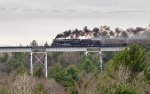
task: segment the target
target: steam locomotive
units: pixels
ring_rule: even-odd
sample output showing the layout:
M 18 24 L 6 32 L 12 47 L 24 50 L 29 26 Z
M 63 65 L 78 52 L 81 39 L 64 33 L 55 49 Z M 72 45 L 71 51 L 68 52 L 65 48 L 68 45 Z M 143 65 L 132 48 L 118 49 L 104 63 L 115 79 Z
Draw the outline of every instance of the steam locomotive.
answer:
M 133 44 L 146 45 L 150 46 L 150 39 L 129 39 L 131 38 L 126 39 L 122 38 L 123 39 L 119 38 L 121 39 L 117 38 L 119 39 L 54 39 L 52 45 L 51 43 L 51 47 L 119 47 L 131 45 Z

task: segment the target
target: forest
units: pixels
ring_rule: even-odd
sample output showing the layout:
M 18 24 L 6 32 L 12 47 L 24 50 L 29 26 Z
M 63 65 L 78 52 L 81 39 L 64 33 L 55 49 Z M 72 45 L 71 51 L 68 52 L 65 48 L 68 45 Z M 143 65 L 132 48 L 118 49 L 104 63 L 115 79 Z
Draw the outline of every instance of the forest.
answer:
M 29 71 L 30 67 L 29 53 L 4 53 L 0 54 L 0 94 L 150 94 L 150 89 L 149 91 L 150 85 L 150 54 L 149 47 L 143 47 L 135 44 L 124 50 L 119 52 L 104 52 L 103 57 L 104 65 L 103 70 L 100 70 L 100 63 L 98 59 L 95 54 L 91 54 L 87 56 L 80 52 L 71 53 L 71 52 L 67 53 L 59 52 L 48 53 L 48 78 L 45 78 L 41 65 L 37 66 L 34 70 L 34 74 L 32 76 Z

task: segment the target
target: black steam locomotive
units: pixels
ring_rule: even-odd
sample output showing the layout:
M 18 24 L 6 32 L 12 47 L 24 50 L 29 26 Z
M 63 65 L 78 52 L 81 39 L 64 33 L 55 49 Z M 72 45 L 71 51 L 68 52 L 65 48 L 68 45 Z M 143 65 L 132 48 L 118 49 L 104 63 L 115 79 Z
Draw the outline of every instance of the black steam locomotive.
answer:
M 150 39 L 125 39 L 121 38 L 123 39 L 119 38 L 121 39 L 117 38 L 119 39 L 54 39 L 52 45 L 51 43 L 51 47 L 119 47 L 126 46 L 134 44 L 145 45 L 149 45 L 150 47 Z

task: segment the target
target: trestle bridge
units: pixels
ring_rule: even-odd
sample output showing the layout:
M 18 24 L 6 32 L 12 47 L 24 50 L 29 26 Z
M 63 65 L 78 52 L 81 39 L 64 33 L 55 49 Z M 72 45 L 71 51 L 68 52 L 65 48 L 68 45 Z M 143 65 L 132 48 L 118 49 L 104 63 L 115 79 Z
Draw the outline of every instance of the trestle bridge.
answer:
M 50 52 L 84 52 L 86 56 L 87 55 L 90 53 L 97 53 L 98 57 L 99 55 L 99 60 L 101 71 L 103 67 L 102 54 L 102 52 L 107 51 L 120 51 L 124 49 L 126 47 L 33 47 L 17 46 L 9 46 L 7 47 L 0 47 L 0 52 L 3 53 L 7 53 L 12 52 L 10 53 L 17 52 L 26 52 L 30 53 L 30 73 L 33 74 L 34 68 L 37 65 L 41 63 L 43 66 L 45 74 L 45 76 L 46 78 L 48 74 L 47 71 L 47 53 Z M 36 55 L 40 54 L 41 56 L 40 58 Z M 41 59 L 43 58 L 44 60 Z M 36 58 L 36 62 L 35 60 Z

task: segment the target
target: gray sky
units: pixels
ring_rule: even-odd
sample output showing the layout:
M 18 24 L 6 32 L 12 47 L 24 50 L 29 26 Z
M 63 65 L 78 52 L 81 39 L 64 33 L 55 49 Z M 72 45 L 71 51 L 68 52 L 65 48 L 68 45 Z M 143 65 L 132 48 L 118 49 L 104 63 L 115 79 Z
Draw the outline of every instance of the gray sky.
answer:
M 17 45 L 21 44 L 26 45 L 28 44 L 34 39 L 40 42 L 40 44 L 45 43 L 43 42 L 48 41 L 50 44 L 55 35 L 69 29 L 73 29 L 77 28 L 82 29 L 86 24 L 89 28 L 98 27 L 102 25 L 108 25 L 112 28 L 117 27 L 125 28 L 130 27 L 142 26 L 144 27 L 148 26 L 149 23 L 150 25 L 150 1 L 148 0 L 0 0 L 0 45 Z

